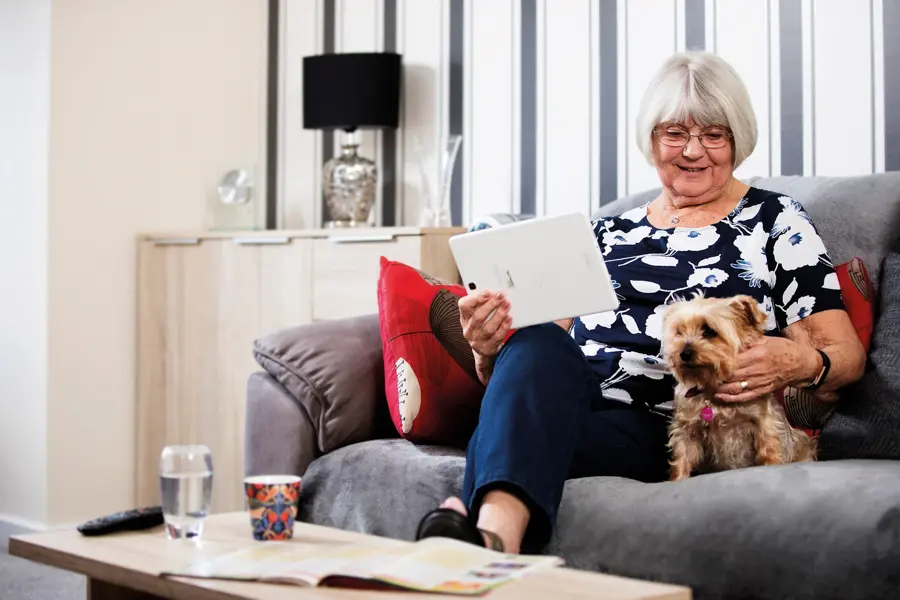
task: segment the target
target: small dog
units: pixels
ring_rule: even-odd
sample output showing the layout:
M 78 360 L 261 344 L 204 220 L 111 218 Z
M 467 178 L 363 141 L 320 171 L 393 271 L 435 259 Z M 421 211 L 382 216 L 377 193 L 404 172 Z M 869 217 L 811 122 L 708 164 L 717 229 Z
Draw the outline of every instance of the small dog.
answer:
M 692 473 L 712 472 L 753 466 L 815 460 L 815 444 L 805 432 L 795 429 L 788 422 L 782 406 L 772 393 L 744 403 L 721 403 L 714 398 L 714 390 L 719 385 L 730 380 L 736 368 L 737 356 L 742 348 L 762 338 L 766 316 L 752 297 L 743 295 L 725 299 L 707 298 L 698 293 L 694 299 L 673 302 L 663 314 L 663 353 L 676 380 L 674 415 L 669 427 L 669 445 L 672 451 L 670 480 L 689 478 Z

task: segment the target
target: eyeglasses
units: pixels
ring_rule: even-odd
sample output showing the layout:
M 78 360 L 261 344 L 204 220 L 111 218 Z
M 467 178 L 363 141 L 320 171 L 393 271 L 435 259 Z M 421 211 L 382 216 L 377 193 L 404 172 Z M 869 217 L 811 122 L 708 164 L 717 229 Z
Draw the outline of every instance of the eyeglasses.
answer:
M 712 128 L 705 130 L 698 134 L 692 134 L 682 127 L 674 126 L 669 126 L 662 128 L 655 128 L 652 132 L 659 137 L 661 144 L 671 147 L 685 147 L 693 137 L 697 137 L 704 148 L 711 149 L 718 149 L 724 147 L 729 143 L 729 139 L 733 137 L 732 133 L 720 128 Z

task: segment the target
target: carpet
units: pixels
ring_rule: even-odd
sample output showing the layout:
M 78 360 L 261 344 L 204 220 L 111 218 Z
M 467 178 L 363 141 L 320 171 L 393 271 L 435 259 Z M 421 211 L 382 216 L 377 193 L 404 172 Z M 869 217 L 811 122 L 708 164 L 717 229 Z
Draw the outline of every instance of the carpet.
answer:
M 0 521 L 0 600 L 83 600 L 86 596 L 86 580 L 83 576 L 50 567 L 9 555 L 8 550 L 8 536 L 26 532 Z

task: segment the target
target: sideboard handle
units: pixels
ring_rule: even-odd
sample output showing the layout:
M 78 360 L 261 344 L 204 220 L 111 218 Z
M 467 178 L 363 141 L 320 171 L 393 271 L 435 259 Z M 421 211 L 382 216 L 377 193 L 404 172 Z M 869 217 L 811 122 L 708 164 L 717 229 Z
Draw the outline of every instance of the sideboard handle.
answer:
M 158 238 L 152 240 L 153 244 L 159 246 L 186 245 L 194 245 L 199 244 L 200 240 L 196 237 L 175 237 L 171 238 Z
M 395 237 L 393 234 L 375 234 L 377 235 L 343 236 L 330 236 L 326 239 L 333 243 L 358 243 L 381 242 L 386 242 L 393 241 Z
M 234 243 L 238 245 L 281 245 L 290 243 L 290 237 L 242 237 L 240 238 L 234 238 Z

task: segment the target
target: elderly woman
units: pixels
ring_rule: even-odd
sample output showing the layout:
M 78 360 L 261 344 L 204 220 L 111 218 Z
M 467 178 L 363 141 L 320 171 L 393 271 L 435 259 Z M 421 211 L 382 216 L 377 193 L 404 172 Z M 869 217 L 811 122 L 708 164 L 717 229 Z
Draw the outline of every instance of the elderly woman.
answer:
M 621 302 L 618 310 L 519 330 L 501 345 L 513 324 L 508 316 L 509 303 L 501 293 L 486 292 L 462 298 L 459 304 L 464 332 L 473 350 L 485 390 L 478 426 L 469 443 L 462 499 L 451 498 L 421 520 L 418 535 L 452 537 L 510 552 L 539 551 L 550 539 L 566 478 L 614 475 L 652 483 L 668 479 L 667 427 L 675 385 L 660 354 L 662 309 L 677 295 L 686 297 L 698 289 L 708 296 L 752 295 L 768 316 L 764 342 L 742 351 L 733 381 L 723 383 L 715 395 L 720 402 L 744 402 L 785 386 L 813 388 L 821 402 L 834 401 L 835 390 L 862 377 L 865 354 L 844 309 L 837 277 L 822 241 L 805 210 L 789 197 L 748 186 L 735 178 L 733 172 L 753 151 L 757 138 L 756 121 L 746 89 L 736 72 L 716 54 L 680 53 L 668 60 L 650 82 L 637 116 L 637 143 L 660 177 L 661 193 L 653 200 L 624 214 L 595 222 L 596 234 Z

